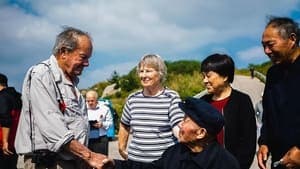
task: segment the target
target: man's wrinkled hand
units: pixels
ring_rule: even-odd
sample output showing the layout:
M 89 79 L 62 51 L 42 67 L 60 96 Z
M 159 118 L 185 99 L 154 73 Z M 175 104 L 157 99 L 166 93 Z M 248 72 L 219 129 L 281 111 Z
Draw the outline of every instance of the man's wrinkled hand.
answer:
M 257 157 L 258 165 L 260 169 L 266 169 L 266 162 L 268 158 L 268 155 L 269 151 L 267 146 L 265 145 L 261 145 L 259 148 L 258 152 L 257 153 Z
M 281 162 L 282 165 L 287 166 L 285 167 L 289 169 L 296 168 L 300 168 L 300 149 L 297 147 L 295 146 L 293 147 L 282 157 Z
M 87 161 L 87 162 L 92 168 L 97 169 L 102 169 L 103 165 L 103 162 L 102 161 L 108 158 L 107 156 L 102 154 L 98 153 L 91 152 L 91 156 L 90 157 Z

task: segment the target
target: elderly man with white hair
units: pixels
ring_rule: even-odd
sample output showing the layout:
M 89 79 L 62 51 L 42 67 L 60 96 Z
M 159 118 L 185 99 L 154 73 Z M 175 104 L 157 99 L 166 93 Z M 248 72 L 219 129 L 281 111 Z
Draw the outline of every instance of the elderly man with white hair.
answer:
M 86 100 L 88 111 L 88 118 L 90 123 L 90 127 L 89 142 L 88 146 L 92 151 L 103 154 L 108 155 L 108 146 L 109 140 L 107 136 L 107 131 L 110 126 L 113 125 L 113 120 L 111 112 L 108 106 L 100 102 L 98 102 L 98 94 L 95 90 L 91 90 L 86 93 Z

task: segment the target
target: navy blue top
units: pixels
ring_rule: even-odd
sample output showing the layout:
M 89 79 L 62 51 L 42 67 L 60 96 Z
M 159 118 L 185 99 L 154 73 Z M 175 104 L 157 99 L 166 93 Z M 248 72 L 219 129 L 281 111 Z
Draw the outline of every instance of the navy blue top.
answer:
M 297 60 L 293 63 L 287 64 L 280 64 L 272 66 L 268 71 L 267 75 L 267 79 L 263 99 L 263 123 L 259 140 L 259 144 L 262 145 L 262 144 L 267 145 L 272 155 L 272 160 L 275 161 L 280 159 L 291 147 L 296 146 L 300 147 L 300 79 L 300 55 Z
M 132 169 L 136 168 L 145 169 L 240 169 L 239 164 L 235 157 L 220 145 L 216 142 L 214 142 L 205 147 L 204 150 L 198 153 L 194 153 L 187 147 L 183 143 L 178 143 L 175 145 L 168 148 L 163 154 L 161 158 L 157 160 L 150 163 L 144 163 L 141 165 L 136 166 L 135 162 L 130 161 L 115 160 L 115 169 Z

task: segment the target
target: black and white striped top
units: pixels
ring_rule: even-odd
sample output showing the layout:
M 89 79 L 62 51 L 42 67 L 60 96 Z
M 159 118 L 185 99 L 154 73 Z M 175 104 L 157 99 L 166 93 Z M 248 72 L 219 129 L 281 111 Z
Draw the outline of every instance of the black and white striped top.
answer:
M 167 88 L 159 95 L 153 97 L 145 96 L 143 95 L 142 91 L 135 92 L 129 96 L 123 110 L 121 121 L 124 125 L 130 126 L 132 133 L 132 138 L 128 150 L 128 157 L 130 160 L 142 162 L 150 162 L 159 158 L 162 154 L 169 146 L 174 145 L 177 141 L 176 137 L 173 135 L 172 128 L 178 124 L 183 118 L 184 114 L 178 106 L 178 104 L 181 100 L 177 92 L 174 91 Z

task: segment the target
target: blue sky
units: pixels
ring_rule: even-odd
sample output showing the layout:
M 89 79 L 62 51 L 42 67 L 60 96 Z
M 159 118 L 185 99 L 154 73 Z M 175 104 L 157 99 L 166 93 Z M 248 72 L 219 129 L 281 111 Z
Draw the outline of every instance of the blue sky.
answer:
M 138 62 L 141 56 L 147 53 L 153 53 L 161 55 L 165 60 L 172 61 L 187 59 L 188 60 L 202 60 L 207 56 L 213 53 L 226 53 L 232 56 L 238 68 L 246 68 L 249 63 L 259 64 L 269 59 L 264 55 L 261 45 L 261 35 L 269 15 L 291 17 L 300 23 L 300 0 L 294 0 L 192 0 L 110 0 L 46 0 L 0 0 L 0 72 L 8 76 L 10 86 L 15 86 L 20 92 L 26 70 L 32 65 L 49 58 L 57 34 L 62 30 L 62 26 L 66 25 L 79 28 L 90 33 L 93 38 L 94 48 L 93 55 L 90 61 L 90 66 L 82 73 L 79 88 L 87 88 L 100 81 L 104 81 L 110 78 L 114 69 L 121 75 L 128 73 Z

